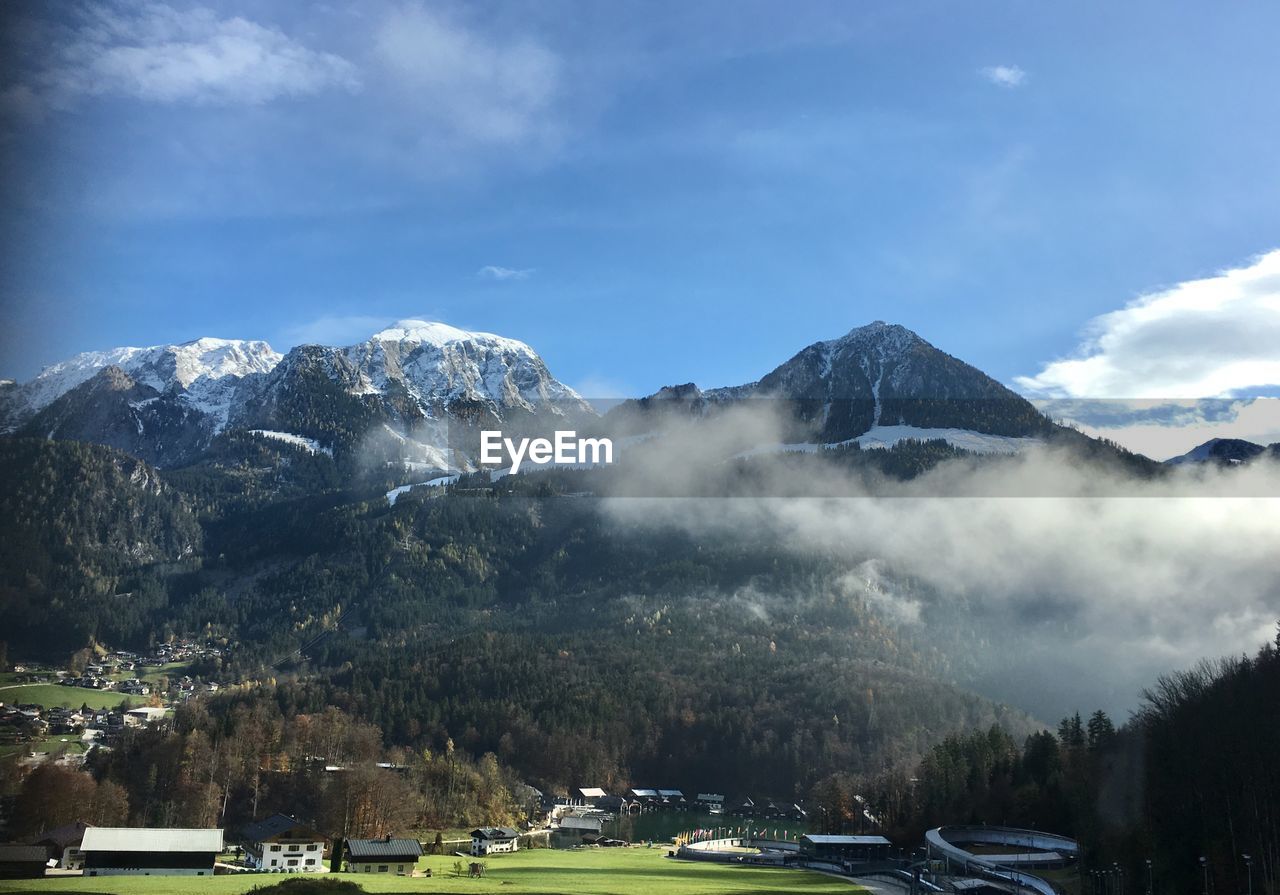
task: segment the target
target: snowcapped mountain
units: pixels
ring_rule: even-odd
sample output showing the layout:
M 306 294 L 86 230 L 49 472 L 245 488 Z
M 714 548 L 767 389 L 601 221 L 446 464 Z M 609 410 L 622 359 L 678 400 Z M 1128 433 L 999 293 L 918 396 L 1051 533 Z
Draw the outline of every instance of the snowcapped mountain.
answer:
M 552 376 L 537 352 L 521 341 L 415 319 L 402 321 L 351 347 L 300 346 L 282 356 L 265 342 L 206 339 L 175 345 L 87 352 L 46 368 L 32 382 L 0 388 L 0 430 L 51 438 L 72 438 L 110 444 L 162 466 L 184 465 L 200 455 L 223 432 L 259 430 L 285 436 L 270 439 L 278 445 L 314 445 L 317 450 L 342 456 L 365 450 L 427 468 L 451 468 L 449 442 L 465 430 L 496 421 L 514 425 L 551 416 L 569 418 L 595 415 L 588 403 Z M 458 468 L 470 468 L 470 459 L 459 455 Z
M 555 380 L 538 354 L 523 342 L 488 333 L 464 331 L 444 324 L 412 319 L 401 321 L 344 351 L 344 355 L 359 372 L 365 392 L 385 393 L 391 388 L 402 387 L 428 416 L 460 404 L 477 403 L 502 412 L 549 410 L 553 412 L 590 412 L 589 407 L 573 390 Z
M 140 348 L 128 347 L 86 352 L 47 367 L 33 380 L 17 387 L 10 413 L 20 417 L 30 417 L 108 367 L 116 367 L 137 383 L 160 393 L 173 395 L 197 412 L 210 415 L 224 426 L 234 400 L 235 387 L 243 378 L 272 370 L 282 357 L 265 342 L 204 338 L 180 344 Z
M 738 386 L 702 390 L 692 384 L 664 388 L 653 395 L 620 408 L 623 414 L 648 413 L 698 413 L 736 402 L 755 400 L 784 401 L 798 428 L 788 436 L 797 443 L 834 444 L 857 441 L 867 447 L 886 447 L 906 438 L 947 440 L 964 449 L 1006 453 L 1015 449 L 1019 439 L 1033 439 L 1048 435 L 1056 428 L 1026 400 L 973 367 L 945 353 L 905 327 L 879 321 L 854 329 L 841 338 L 813 343 L 757 381 Z

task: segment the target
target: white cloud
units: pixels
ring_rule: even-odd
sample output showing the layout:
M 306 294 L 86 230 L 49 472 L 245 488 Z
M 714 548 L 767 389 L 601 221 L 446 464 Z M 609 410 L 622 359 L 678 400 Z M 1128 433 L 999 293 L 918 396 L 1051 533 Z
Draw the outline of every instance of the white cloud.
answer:
M 1187 281 L 1138 299 L 1126 308 L 1097 317 L 1087 327 L 1088 336 L 1075 357 L 1051 362 L 1036 376 L 1018 377 L 1016 383 L 1031 394 L 1048 397 L 1131 398 L 1165 399 L 1238 396 L 1280 385 L 1280 250 L 1274 250 L 1245 266 L 1202 279 Z
M 620 522 L 677 526 L 700 538 L 733 537 L 745 545 L 768 544 L 848 565 L 839 583 L 902 622 L 918 619 L 943 631 L 951 621 L 973 631 L 972 658 L 988 695 L 1015 700 L 1049 719 L 1085 706 L 1124 710 L 1157 675 L 1205 657 L 1251 651 L 1275 633 L 1277 573 L 1274 547 L 1280 534 L 1280 464 L 1266 460 L 1234 469 L 1186 468 L 1159 480 L 1133 477 L 1080 461 L 1067 452 L 1034 447 L 997 463 L 947 462 L 905 484 L 805 465 L 764 467 L 748 487 L 752 494 L 823 494 L 823 498 L 738 496 L 728 499 L 662 499 L 661 494 L 699 494 L 740 438 L 781 440 L 783 432 L 770 407 L 752 407 L 622 449 L 618 473 L 626 480 L 619 493 L 645 495 L 607 499 L 602 509 Z
M 1052 418 L 1071 422 L 1087 434 L 1112 440 L 1129 449 L 1157 460 L 1164 460 L 1183 454 L 1213 438 L 1241 439 L 1264 445 L 1280 442 L 1280 399 L 1262 397 L 1236 400 L 1160 401 L 1095 401 L 1066 399 L 1035 403 Z
M 406 101 L 420 121 L 466 141 L 484 144 L 511 144 L 545 136 L 554 129 L 552 109 L 561 92 L 562 60 L 547 47 L 527 36 L 506 40 L 474 30 L 432 8 L 416 4 L 399 8 L 383 21 L 375 37 L 377 55 L 400 84 Z
M 284 343 L 293 346 L 311 344 L 335 346 L 345 346 L 363 341 L 389 324 L 391 318 L 365 315 L 325 315 L 313 320 L 290 327 L 286 330 Z
M 524 269 L 514 269 L 493 265 L 486 265 L 477 271 L 476 276 L 485 279 L 500 281 L 523 280 L 528 279 L 536 270 L 532 268 Z
M 1017 65 L 996 65 L 982 68 L 979 73 L 992 84 L 1007 88 L 1015 88 L 1020 86 L 1026 81 L 1027 73 Z
M 164 103 L 259 104 L 283 97 L 313 94 L 331 88 L 354 90 L 360 85 L 357 70 L 350 62 L 334 54 L 312 50 L 279 31 L 240 17 L 223 17 L 206 7 L 179 11 L 161 2 L 117 9 L 104 6 L 88 6 L 84 17 L 71 27 L 65 39 L 51 52 L 49 65 L 36 78 L 53 101 L 64 103 L 81 95 L 117 95 Z

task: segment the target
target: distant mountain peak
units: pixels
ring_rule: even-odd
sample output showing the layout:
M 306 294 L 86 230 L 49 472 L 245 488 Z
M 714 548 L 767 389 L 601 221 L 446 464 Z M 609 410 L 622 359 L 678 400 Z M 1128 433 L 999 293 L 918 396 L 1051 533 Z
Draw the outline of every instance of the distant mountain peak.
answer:
M 493 344 L 534 353 L 526 343 L 491 333 L 465 330 L 440 322 L 416 318 L 410 318 L 399 321 L 372 335 L 368 341 L 416 344 L 428 344 L 438 347 L 460 342 L 473 342 Z
M 1216 437 L 1205 442 L 1182 455 L 1165 460 L 1165 464 L 1176 466 L 1182 465 L 1213 464 L 1223 465 L 1245 463 L 1268 450 L 1265 446 L 1241 439 Z
M 879 320 L 853 329 L 840 338 L 817 343 L 822 346 L 833 347 L 858 344 L 879 344 L 894 348 L 907 348 L 916 344 L 928 344 L 923 338 L 913 331 L 899 324 L 892 324 Z

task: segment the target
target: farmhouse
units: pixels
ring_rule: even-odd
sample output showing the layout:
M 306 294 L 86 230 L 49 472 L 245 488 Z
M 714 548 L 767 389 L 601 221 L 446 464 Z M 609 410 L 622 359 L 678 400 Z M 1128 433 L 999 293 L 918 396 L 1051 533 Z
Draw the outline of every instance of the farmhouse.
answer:
M 559 819 L 559 829 L 565 833 L 592 834 L 600 835 L 604 821 L 598 816 L 565 815 Z
M 158 707 L 143 707 L 127 710 L 123 716 L 123 722 L 125 726 L 134 727 L 146 726 L 163 720 L 165 716 L 165 709 Z
M 49 860 L 56 861 L 56 868 L 66 870 L 82 870 L 84 865 L 84 857 L 81 847 L 85 832 L 89 825 L 79 821 L 42 832 L 38 838 L 31 840 L 31 844 L 44 847 Z
M 32 845 L 7 845 L 0 845 L 0 879 L 31 879 L 43 877 L 45 873 L 47 854 L 43 847 Z
M 388 836 L 382 839 L 347 839 L 345 846 L 348 871 L 358 873 L 391 873 L 403 875 L 411 874 L 422 851 L 420 842 L 415 839 L 394 839 Z
M 223 829 L 173 829 L 88 827 L 80 849 L 84 852 L 84 872 L 86 876 L 146 875 L 212 876 L 216 856 L 223 850 Z
M 323 870 L 323 860 L 326 838 L 294 818 L 283 814 L 277 814 L 262 821 L 246 827 L 242 835 L 242 841 L 248 866 L 256 869 L 271 870 L 281 869 L 302 872 L 317 872 Z
M 477 828 L 471 832 L 471 855 L 477 857 L 498 853 L 513 852 L 517 851 L 519 834 L 517 830 L 509 827 Z
M 838 863 L 843 861 L 866 862 L 887 859 L 890 851 L 890 842 L 886 837 L 875 835 L 832 835 L 808 834 L 801 837 L 800 842 L 801 853 L 807 858 L 813 860 L 822 860 Z

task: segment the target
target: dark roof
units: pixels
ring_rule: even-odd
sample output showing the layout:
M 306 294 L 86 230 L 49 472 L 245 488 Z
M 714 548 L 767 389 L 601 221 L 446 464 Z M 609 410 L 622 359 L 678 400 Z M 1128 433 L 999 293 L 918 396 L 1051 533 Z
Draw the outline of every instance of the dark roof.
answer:
M 297 838 L 307 838 L 324 839 L 321 835 L 295 818 L 282 814 L 276 814 L 268 818 L 245 827 L 242 834 L 245 841 L 253 843 L 264 842 L 288 832 L 297 831 L 304 835 Z
M 845 845 L 887 846 L 891 844 L 886 837 L 875 835 L 836 835 L 806 834 L 801 838 L 814 844 Z
M 492 827 L 488 828 L 480 828 L 476 829 L 471 832 L 471 837 L 490 840 L 501 839 L 510 839 L 519 837 L 519 832 L 513 828 L 509 827 Z
M 39 863 L 43 866 L 48 859 L 47 850 L 42 846 L 30 845 L 0 845 L 0 862 L 9 863 Z
M 415 839 L 394 839 L 389 837 L 382 839 L 348 839 L 346 847 L 348 855 L 353 858 L 383 858 L 409 856 L 417 857 L 422 854 L 421 843 Z
M 49 845 L 61 850 L 82 841 L 86 829 L 89 825 L 81 821 L 75 822 L 51 829 L 43 832 L 29 840 L 32 844 Z

